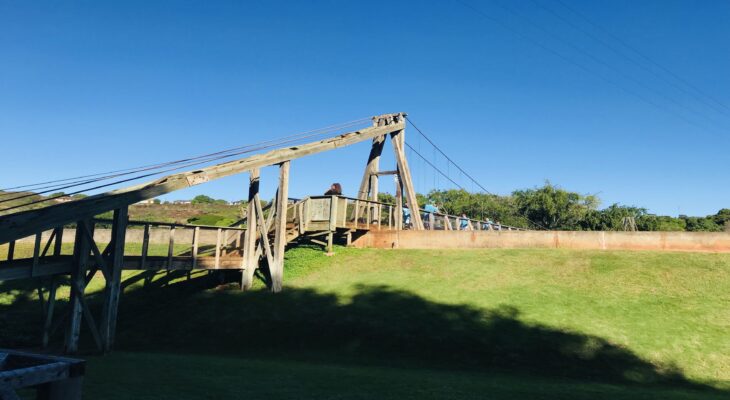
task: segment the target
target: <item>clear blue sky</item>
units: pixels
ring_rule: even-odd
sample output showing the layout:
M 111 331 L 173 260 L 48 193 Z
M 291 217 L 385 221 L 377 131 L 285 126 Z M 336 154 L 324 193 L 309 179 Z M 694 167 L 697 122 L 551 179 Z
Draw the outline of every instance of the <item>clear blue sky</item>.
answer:
M 611 33 L 726 106 L 730 106 L 730 2 L 724 0 L 688 1 L 561 1 L 606 30 L 601 31 L 554 0 L 514 1 L 461 1 L 161 2 L 36 2 L 0 1 L 0 119 L 2 187 L 175 159 L 308 130 L 381 113 L 403 111 L 491 192 L 502 194 L 542 184 L 546 179 L 569 190 L 599 194 L 605 207 L 613 202 L 648 207 L 652 213 L 705 215 L 730 206 L 730 134 L 730 111 L 707 99 L 701 102 L 671 76 L 659 79 L 583 32 L 622 49 Z M 346 194 L 354 194 L 369 147 L 365 144 L 293 164 L 292 197 L 323 192 L 331 181 L 342 181 Z M 169 195 L 170 200 L 205 193 L 225 199 L 243 199 L 247 177 L 242 175 Z M 418 191 L 451 187 L 412 156 Z M 433 153 L 410 127 L 407 140 L 432 158 Z M 265 195 L 272 194 L 274 169 L 265 173 Z M 450 168 L 450 175 L 471 190 L 471 185 Z

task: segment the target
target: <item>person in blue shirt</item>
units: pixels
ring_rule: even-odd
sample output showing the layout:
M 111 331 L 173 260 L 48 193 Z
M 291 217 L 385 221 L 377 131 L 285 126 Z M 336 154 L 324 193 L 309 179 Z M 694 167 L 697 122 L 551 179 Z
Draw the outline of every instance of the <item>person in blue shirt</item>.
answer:
M 465 213 L 462 213 L 462 215 L 460 219 L 460 224 L 459 229 L 462 230 L 467 230 L 468 226 L 468 218 Z
M 430 228 L 430 215 L 436 213 L 440 212 L 439 211 L 438 207 L 430 203 L 424 206 L 424 211 L 425 211 L 422 216 L 425 228 L 428 229 Z
M 403 214 L 403 225 L 404 229 L 410 226 L 411 222 L 411 214 L 410 210 L 406 207 L 405 206 L 402 210 Z

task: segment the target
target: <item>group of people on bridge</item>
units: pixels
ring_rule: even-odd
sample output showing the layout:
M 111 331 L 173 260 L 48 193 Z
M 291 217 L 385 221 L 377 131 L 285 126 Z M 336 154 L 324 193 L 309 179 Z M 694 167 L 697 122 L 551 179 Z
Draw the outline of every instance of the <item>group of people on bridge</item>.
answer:
M 424 206 L 422 215 L 421 215 L 425 228 L 430 229 L 431 219 L 432 215 L 440 214 L 439 206 L 429 203 Z M 502 230 L 501 222 L 492 222 L 488 217 L 486 220 L 481 222 L 483 230 Z M 333 183 L 330 188 L 323 194 L 329 196 L 342 196 L 342 187 L 340 183 Z M 403 206 L 403 222 L 405 230 L 412 227 L 411 216 L 411 211 L 407 206 Z M 464 212 L 459 219 L 458 230 L 470 230 L 470 220 Z

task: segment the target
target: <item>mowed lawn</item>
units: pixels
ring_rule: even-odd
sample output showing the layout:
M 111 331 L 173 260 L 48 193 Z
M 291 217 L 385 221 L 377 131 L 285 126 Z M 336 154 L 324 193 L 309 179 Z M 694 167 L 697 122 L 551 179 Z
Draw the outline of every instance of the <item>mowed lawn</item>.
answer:
M 126 287 L 121 306 L 116 351 L 107 357 L 89 356 L 85 398 L 114 399 L 312 398 L 353 399 L 378 398 L 611 399 L 701 399 L 730 398 L 730 254 L 540 250 L 436 250 L 432 251 L 339 249 L 332 258 L 315 249 L 300 248 L 288 251 L 284 292 L 273 296 L 260 287 L 245 293 L 201 272 L 191 278 L 162 272 L 150 280 L 137 273 L 125 273 Z M 0 332 L 0 345 L 31 346 L 37 340 L 38 308 L 27 288 L 6 284 L 0 296 L 0 325 L 18 327 Z M 93 348 L 85 331 L 85 348 Z

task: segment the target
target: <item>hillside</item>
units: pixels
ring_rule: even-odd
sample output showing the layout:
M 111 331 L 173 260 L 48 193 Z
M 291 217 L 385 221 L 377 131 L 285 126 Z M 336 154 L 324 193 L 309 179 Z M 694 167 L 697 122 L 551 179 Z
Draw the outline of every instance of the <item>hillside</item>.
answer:
M 730 255 L 716 254 L 534 250 L 401 251 L 338 249 L 335 257 L 325 257 L 320 250 L 301 248 L 287 252 L 285 291 L 275 296 L 261 289 L 242 293 L 234 285 L 220 286 L 205 273 L 195 273 L 190 281 L 180 275 L 160 273 L 145 284 L 144 274 L 126 273 L 115 354 L 90 358 L 85 388 L 89 398 L 162 398 L 195 399 L 234 397 L 259 398 L 362 398 L 627 399 L 717 399 L 730 397 L 730 314 Z M 37 306 L 32 288 L 5 286 L 0 308 L 14 332 L 0 333 L 0 346 L 32 346 L 36 342 Z

